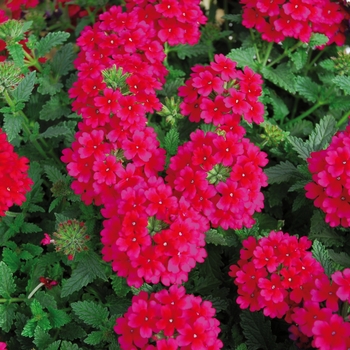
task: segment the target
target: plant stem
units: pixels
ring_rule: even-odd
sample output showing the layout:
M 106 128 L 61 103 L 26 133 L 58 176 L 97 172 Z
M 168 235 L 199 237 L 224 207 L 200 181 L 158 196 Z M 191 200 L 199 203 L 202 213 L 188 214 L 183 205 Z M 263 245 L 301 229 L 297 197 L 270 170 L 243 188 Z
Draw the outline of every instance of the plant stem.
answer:
M 256 56 L 257 59 L 259 63 L 261 62 L 258 48 L 257 47 L 255 42 L 255 38 L 254 33 L 252 29 L 249 29 L 251 37 L 252 37 L 253 45 L 255 50 Z
M 8 299 L 4 298 L 0 298 L 0 303 L 7 303 L 18 302 L 22 302 L 26 300 L 27 299 L 21 298 L 12 298 Z
M 317 109 L 323 105 L 327 103 L 323 102 L 320 102 L 320 101 L 318 102 L 306 111 L 300 115 L 296 118 L 291 120 L 287 123 L 284 125 L 289 125 L 302 120 L 306 117 L 312 113 Z
M 347 111 L 347 112 L 343 114 L 343 115 L 337 123 L 338 124 L 336 124 L 338 128 L 344 124 L 349 118 L 350 114 L 350 111 Z
M 293 47 L 289 49 L 285 49 L 283 53 L 278 57 L 267 65 L 267 67 L 271 67 L 272 66 L 280 61 L 290 53 L 296 50 L 296 49 L 304 44 L 303 42 L 297 42 Z
M 28 61 L 27 60 L 28 64 L 27 67 L 35 67 L 40 73 L 42 70 L 42 68 L 40 64 L 36 58 L 34 58 L 23 49 L 24 54 Z
M 265 56 L 262 63 L 264 67 L 265 65 L 266 67 L 267 62 L 271 52 L 273 46 L 273 42 L 270 42 L 268 45 Z

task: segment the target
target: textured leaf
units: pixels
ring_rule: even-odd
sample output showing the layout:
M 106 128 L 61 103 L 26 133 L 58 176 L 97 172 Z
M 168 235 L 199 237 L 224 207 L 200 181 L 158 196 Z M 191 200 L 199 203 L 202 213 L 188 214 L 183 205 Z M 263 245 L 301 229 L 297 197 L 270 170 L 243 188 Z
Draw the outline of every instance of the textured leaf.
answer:
M 271 327 L 271 322 L 260 312 L 251 312 L 247 310 L 243 310 L 241 314 L 241 321 L 240 323 L 243 330 L 243 333 L 247 340 L 246 343 L 248 350 L 258 350 L 262 349 L 267 350 L 272 350 L 276 349 L 276 337 L 272 334 Z
M 230 236 L 226 236 L 227 233 L 224 231 L 225 232 L 220 232 L 216 229 L 211 229 L 206 232 L 205 231 L 206 238 L 205 236 L 206 243 L 210 243 L 215 245 L 218 246 L 218 245 L 225 246 L 236 246 L 238 243 L 237 235 L 233 234 Z
M 23 49 L 21 45 L 17 43 L 15 43 L 7 46 L 6 48 L 9 52 L 14 62 L 15 66 L 16 66 L 23 69 L 24 65 L 24 54 Z
M 299 48 L 297 51 L 292 53 L 288 51 L 288 55 L 291 59 L 295 66 L 298 71 L 302 69 L 305 65 L 307 61 L 307 56 L 308 58 L 307 51 L 303 48 Z
M 45 165 L 44 168 L 45 173 L 48 178 L 52 183 L 56 183 L 57 181 L 64 180 L 65 178 L 63 174 L 62 174 L 60 170 L 53 166 Z
M 328 251 L 330 259 L 332 259 L 335 263 L 340 265 L 344 268 L 350 268 L 350 257 L 347 253 L 343 252 L 340 252 L 338 253 L 333 250 L 328 250 Z
M 56 309 L 57 308 L 49 307 L 48 306 L 49 315 L 49 319 L 51 323 L 53 328 L 59 328 L 68 323 L 72 320 L 71 319 L 67 313 L 65 311 Z
M 326 35 L 318 33 L 312 33 L 309 43 L 309 45 L 313 47 L 314 46 L 321 46 L 325 44 L 329 41 L 329 39 Z
M 34 332 L 34 338 L 33 342 L 38 348 L 39 349 L 46 349 L 51 345 L 52 341 L 52 337 L 48 332 L 44 330 L 40 327 L 36 327 L 35 331 Z
M 50 100 L 46 102 L 39 114 L 40 119 L 45 121 L 57 119 L 61 117 L 69 114 L 70 110 L 68 107 L 63 105 L 58 96 L 53 96 Z
M 293 73 L 291 71 L 290 67 L 283 63 L 278 66 L 274 69 L 266 66 L 262 68 L 261 72 L 264 78 L 270 81 L 276 85 L 291 93 L 295 93 L 295 77 Z
M 20 260 L 17 254 L 12 250 L 8 248 L 4 248 L 2 252 L 2 261 L 8 266 L 12 273 L 16 272 L 19 268 L 21 264 Z
M 4 332 L 8 333 L 11 329 L 13 322 L 15 318 L 15 312 L 18 308 L 18 304 L 14 303 L 9 304 L 7 303 L 5 304 L 0 304 L 0 327 Z
M 131 289 L 127 284 L 125 278 L 117 276 L 118 275 L 113 275 L 109 278 L 111 279 L 111 284 L 114 291 L 119 297 L 125 297 Z
M 308 77 L 306 77 L 298 76 L 296 79 L 296 83 L 295 87 L 297 92 L 301 95 L 301 97 L 311 102 L 315 102 L 317 101 L 320 90 L 320 86 L 314 82 Z
M 13 275 L 9 267 L 2 261 L 0 261 L 0 296 L 1 296 L 7 299 L 11 298 L 11 295 L 15 292 L 16 288 L 14 281 Z
M 322 118 L 318 124 L 317 123 L 314 130 L 311 134 L 307 143 L 311 151 L 318 151 L 323 149 L 330 143 L 331 139 L 337 131 L 336 121 L 332 115 L 327 115 Z
M 78 317 L 80 319 L 85 323 L 99 329 L 106 323 L 108 319 L 109 313 L 107 308 L 94 302 L 90 301 L 77 301 L 79 302 L 72 303 L 71 306 L 74 312 Z
M 292 178 L 296 177 L 300 177 L 300 174 L 297 169 L 291 162 L 287 161 L 286 161 L 279 164 L 266 169 L 264 171 L 268 178 L 268 182 L 269 184 L 285 182 L 289 181 Z
M 44 132 L 39 135 L 39 137 L 44 138 L 50 138 L 54 137 L 63 136 L 70 132 L 70 131 L 66 126 L 60 125 L 54 125 L 56 126 L 51 126 Z
M 298 153 L 299 157 L 305 160 L 310 157 L 311 150 L 308 144 L 301 139 L 297 137 L 292 136 L 288 136 L 288 139 L 292 146 L 294 150 Z
M 22 129 L 22 124 L 23 120 L 22 116 L 18 115 L 5 115 L 4 120 L 3 128 L 5 131 L 10 142 L 17 137 Z
M 21 232 L 24 233 L 33 233 L 42 232 L 42 229 L 37 225 L 32 223 L 28 223 L 26 222 L 22 225 L 21 230 Z
M 62 341 L 60 348 L 60 350 L 84 350 L 81 348 L 77 346 L 79 345 L 75 344 L 74 344 L 68 341 Z
M 313 241 L 312 248 L 312 253 L 314 257 L 314 258 L 320 262 L 324 269 L 326 274 L 330 277 L 332 273 L 336 272 L 335 271 L 334 267 L 331 260 L 330 260 L 328 252 L 325 247 L 321 242 L 316 239 L 316 240 Z
M 100 344 L 103 338 L 104 332 L 102 331 L 95 331 L 91 332 L 85 340 L 84 338 L 84 342 L 87 344 L 92 345 L 96 345 Z
M 208 50 L 208 46 L 204 44 L 200 43 L 195 45 L 190 45 L 186 44 L 177 46 L 172 48 L 172 50 L 177 52 L 178 57 L 182 60 L 186 58 L 188 58 L 195 57 L 200 55 L 207 54 Z
M 273 108 L 273 119 L 275 120 L 279 120 L 284 118 L 285 116 L 289 114 L 289 111 L 283 100 L 272 90 L 269 90 L 269 101 L 271 104 Z
M 333 79 L 333 83 L 338 87 L 342 89 L 347 95 L 350 95 L 350 77 L 348 76 L 344 76 L 344 75 L 342 76 L 337 76 Z
M 222 18 L 232 22 L 240 24 L 242 20 L 242 16 L 238 14 L 225 14 Z
M 236 62 L 237 62 L 237 66 L 242 68 L 245 66 L 249 66 L 252 70 L 257 70 L 257 64 L 254 57 L 255 57 L 255 52 L 254 48 L 250 47 L 249 48 L 243 49 L 240 48 L 236 49 L 232 49 L 228 55 L 226 56 L 228 57 L 232 60 Z
M 28 101 L 30 97 L 36 81 L 36 72 L 32 71 L 24 77 L 18 85 L 15 90 L 12 91 L 12 94 L 16 101 L 24 101 L 24 102 Z
M 66 32 L 56 31 L 57 32 L 52 32 L 48 33 L 45 37 L 40 40 L 36 46 L 37 53 L 37 57 L 42 57 L 52 49 L 52 48 L 57 46 L 61 44 L 67 40 L 70 35 L 70 34 Z
M 164 142 L 164 147 L 168 154 L 171 155 L 171 156 L 176 154 L 177 152 L 179 141 L 179 133 L 176 129 L 172 129 L 166 134 Z
M 72 43 L 68 43 L 61 47 L 55 55 L 52 61 L 52 68 L 53 72 L 60 76 L 66 75 L 69 71 L 74 69 L 73 62 L 75 58 L 74 47 Z

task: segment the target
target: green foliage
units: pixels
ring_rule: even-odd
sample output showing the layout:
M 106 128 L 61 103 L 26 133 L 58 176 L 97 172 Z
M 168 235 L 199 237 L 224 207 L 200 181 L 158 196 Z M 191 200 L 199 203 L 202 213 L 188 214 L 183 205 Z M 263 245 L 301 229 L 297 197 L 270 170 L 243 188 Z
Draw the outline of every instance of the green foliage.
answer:
M 309 46 L 313 47 L 316 46 L 321 46 L 327 43 L 329 39 L 328 38 L 327 36 L 319 33 L 313 33 L 311 36 L 309 43 Z
M 34 86 L 36 82 L 36 72 L 34 71 L 29 73 L 21 80 L 21 81 L 18 85 L 12 92 L 12 94 L 16 101 L 20 101 L 27 102 L 29 99 L 33 90 Z
M 14 280 L 13 275 L 9 267 L 2 261 L 0 261 L 0 282 L 1 280 L 0 287 L 0 296 L 9 299 L 16 289 L 16 286 Z
M 237 62 L 237 66 L 243 68 L 241 67 L 248 66 L 256 71 L 257 68 L 257 64 L 255 58 L 254 60 L 255 54 L 254 50 L 253 48 L 249 48 L 243 49 L 239 48 L 241 49 L 232 49 L 228 55 L 227 56 L 235 62 Z
M 299 93 L 302 98 L 304 98 L 309 101 L 315 103 L 318 99 L 319 94 L 320 90 L 320 86 L 314 82 L 308 77 L 298 76 L 296 79 L 295 90 Z
M 78 302 L 71 304 L 72 309 L 78 318 L 82 320 L 83 322 L 92 326 L 99 329 L 107 322 L 109 314 L 108 310 L 104 307 L 91 301 L 81 301 L 83 302 Z
M 313 242 L 312 249 L 312 253 L 315 259 L 319 261 L 324 269 L 326 274 L 330 277 L 335 271 L 335 269 L 333 265 L 331 260 L 330 260 L 328 252 L 323 244 L 316 239 Z
M 268 180 L 269 184 L 277 183 L 286 182 L 293 178 L 297 178 L 300 177 L 300 173 L 299 173 L 297 168 L 291 162 L 287 161 L 283 162 L 279 164 L 271 167 L 265 170 L 265 174 L 268 176 Z
M 40 40 L 35 47 L 36 51 L 37 57 L 42 57 L 47 53 L 53 48 L 63 43 L 69 38 L 70 34 L 66 32 L 62 32 L 58 31 L 59 32 L 52 32 L 48 33 L 45 37 L 40 39 Z
M 264 78 L 270 81 L 276 85 L 291 93 L 295 93 L 296 89 L 295 79 L 296 79 L 290 68 L 287 64 L 283 63 L 274 68 L 268 67 L 266 66 L 262 68 L 261 72 Z
M 185 45 L 179 45 L 172 48 L 172 51 L 175 51 L 180 59 L 183 60 L 187 58 L 190 58 L 202 55 L 207 54 L 208 50 L 208 49 L 207 45 L 200 43 L 199 44 L 193 45 L 183 44 Z

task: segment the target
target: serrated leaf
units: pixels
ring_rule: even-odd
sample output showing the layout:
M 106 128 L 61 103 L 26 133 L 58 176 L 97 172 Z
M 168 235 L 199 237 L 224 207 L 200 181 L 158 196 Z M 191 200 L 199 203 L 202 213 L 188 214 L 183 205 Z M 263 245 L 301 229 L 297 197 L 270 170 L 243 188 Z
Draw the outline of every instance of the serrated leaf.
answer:
M 99 329 L 106 323 L 108 319 L 109 313 L 107 308 L 94 302 L 90 301 L 77 301 L 79 302 L 72 303 L 71 306 L 74 312 L 78 317 L 80 319 L 85 323 Z
M 125 278 L 117 276 L 118 275 L 113 275 L 109 278 L 111 279 L 111 284 L 114 291 L 119 297 L 125 297 L 131 289 L 127 284 Z
M 285 116 L 289 114 L 289 111 L 285 103 L 284 102 L 273 90 L 269 90 L 269 101 L 271 104 L 273 108 L 273 113 L 274 111 L 273 118 L 275 120 L 280 120 L 284 118 Z
M 58 197 L 60 198 L 55 198 L 50 204 L 48 211 L 50 213 L 61 203 L 62 199 L 63 198 Z
M 331 97 L 329 105 L 330 110 L 339 110 L 341 111 L 350 109 L 350 100 L 349 96 L 337 96 L 335 95 Z
M 276 336 L 273 335 L 271 329 L 271 322 L 260 312 L 251 312 L 247 310 L 243 310 L 240 316 L 241 320 L 240 324 L 243 330 L 243 333 L 247 340 L 246 344 L 249 350 L 258 350 L 262 349 L 267 350 L 272 350 L 276 349 Z
M 16 284 L 15 286 L 13 275 L 9 267 L 2 261 L 0 261 L 0 282 L 1 280 L 0 287 L 0 294 L 3 298 L 10 299 L 12 294 L 14 293 L 16 289 Z
M 268 178 L 268 183 L 271 184 L 285 182 L 289 181 L 291 179 L 296 177 L 300 177 L 300 175 L 297 169 L 291 162 L 287 161 L 286 161 L 279 164 L 266 169 L 264 171 Z
M 333 228 L 332 228 L 325 222 L 323 217 L 320 211 L 316 210 L 313 215 L 311 219 L 311 224 L 309 238 L 313 240 L 316 239 L 323 243 L 326 247 L 337 246 L 341 246 L 345 243 L 345 238 L 338 235 Z
M 67 106 L 63 105 L 58 96 L 53 96 L 50 100 L 46 102 L 39 114 L 40 119 L 45 121 L 54 120 L 69 114 L 70 110 Z
M 264 78 L 270 81 L 276 85 L 291 93 L 295 93 L 295 77 L 293 73 L 291 71 L 290 67 L 283 63 L 278 66 L 274 69 L 266 66 L 261 69 L 261 72 Z
M 60 348 L 60 350 L 84 350 L 81 348 L 77 346 L 79 345 L 75 344 L 74 344 L 68 341 L 62 341 Z
M 310 182 L 311 178 L 309 179 L 305 179 L 297 181 L 288 189 L 288 192 L 292 192 L 296 191 L 303 190 L 306 184 Z
M 347 253 L 343 252 L 335 252 L 335 251 L 331 249 L 327 251 L 331 260 L 332 259 L 335 263 L 340 265 L 344 268 L 350 268 L 350 257 Z
M 200 55 L 207 54 L 208 50 L 208 46 L 204 44 L 200 43 L 199 44 L 193 45 L 186 44 L 182 45 L 179 45 L 172 48 L 172 51 L 175 51 L 180 59 L 183 60 L 187 58 L 195 57 Z
M 66 75 L 69 71 L 74 69 L 73 62 L 75 58 L 75 56 L 74 47 L 72 43 L 68 43 L 61 47 L 55 55 L 52 61 L 52 69 L 54 73 L 60 76 Z
M 38 76 L 38 81 L 39 85 L 37 90 L 40 94 L 45 95 L 54 95 L 60 91 L 63 87 L 63 84 L 59 82 L 53 83 L 46 77 L 48 76 L 40 76 L 39 78 Z
M 3 128 L 7 135 L 9 143 L 10 142 L 18 136 L 22 129 L 22 127 L 23 119 L 21 115 L 5 115 L 4 120 Z
M 66 32 L 58 31 L 54 32 L 49 33 L 37 43 L 36 48 L 36 53 L 37 57 L 42 57 L 47 53 L 53 48 L 61 44 L 67 40 L 69 38 L 70 34 Z
M 308 144 L 301 139 L 297 137 L 292 136 L 288 136 L 288 140 L 291 144 L 293 149 L 298 153 L 298 156 L 304 160 L 305 160 L 310 157 L 311 150 Z
M 68 323 L 72 320 L 71 319 L 67 313 L 65 311 L 56 309 L 57 308 L 49 307 L 48 308 L 49 316 L 50 323 L 51 323 L 53 328 L 59 328 Z
M 56 341 L 48 346 L 46 350 L 58 350 L 61 343 L 61 341 L 59 340 L 57 341 Z
M 225 14 L 222 18 L 232 22 L 240 24 L 242 20 L 242 16 L 239 14 Z
M 23 69 L 25 67 L 24 64 L 24 55 L 23 48 L 20 44 L 16 43 L 9 45 L 7 45 L 6 49 L 9 51 L 10 55 L 12 58 L 15 65 L 16 66 Z
M 45 165 L 44 168 L 45 173 L 49 180 L 53 183 L 55 183 L 61 180 L 64 180 L 65 178 L 63 174 L 62 174 L 60 170 L 53 166 Z
M 329 71 L 333 72 L 335 67 L 335 65 L 334 60 L 330 59 L 327 59 L 322 61 L 318 64 L 321 66 L 321 67 Z
M 21 232 L 26 234 L 29 233 L 33 233 L 42 232 L 42 229 L 37 225 L 32 223 L 28 223 L 26 222 L 22 225 L 21 230 Z
M 19 268 L 21 264 L 20 260 L 18 256 L 14 251 L 9 248 L 4 248 L 2 252 L 2 261 L 8 266 L 12 273 L 16 272 Z
M 312 47 L 317 46 L 321 46 L 325 44 L 329 41 L 329 39 L 326 35 L 318 33 L 312 33 L 309 43 L 310 46 Z
M 50 345 L 52 342 L 52 337 L 49 333 L 38 326 L 35 330 L 34 333 L 34 338 L 33 342 L 38 348 L 39 349 L 47 349 Z
M 307 61 L 307 56 L 308 58 L 307 52 L 304 48 L 300 48 L 295 52 L 291 53 L 290 51 L 287 51 L 288 55 L 291 59 L 295 66 L 298 71 L 302 69 L 303 68 Z
M 334 135 L 337 130 L 336 121 L 332 115 L 327 115 L 322 118 L 318 124 L 317 123 L 314 130 L 311 134 L 307 143 L 309 147 L 310 151 L 315 152 L 313 151 L 318 151 L 323 149 L 330 143 L 331 139 Z
M 307 206 L 309 203 L 307 198 L 306 198 L 304 193 L 298 193 L 298 194 L 294 201 L 293 200 L 292 211 L 294 212 L 303 207 L 303 206 Z
M 48 309 L 48 307 L 58 308 L 57 307 L 57 303 L 54 297 L 46 292 L 47 291 L 40 290 L 35 293 L 35 298 L 42 306 L 44 308 Z
M 43 252 L 43 248 L 39 246 L 30 243 L 26 243 L 21 245 L 21 248 L 29 252 L 33 256 L 38 256 Z
M 164 140 L 164 147 L 168 154 L 171 155 L 171 156 L 176 154 L 177 152 L 178 147 L 179 143 L 179 132 L 175 129 L 170 129 L 167 133 Z
M 15 318 L 15 312 L 18 308 L 18 304 L 14 303 L 8 304 L 10 303 L 5 303 L 7 304 L 0 304 L 0 327 L 3 331 L 7 333 L 11 330 L 13 322 Z
M 350 77 L 348 76 L 344 76 L 344 75 L 342 76 L 337 76 L 333 79 L 333 83 L 338 87 L 342 89 L 347 95 L 350 95 Z
M 16 88 L 11 93 L 13 97 L 14 97 L 16 101 L 24 101 L 24 102 L 28 101 L 30 97 L 36 81 L 36 72 L 32 71 L 23 78 Z
M 54 126 L 50 126 L 47 130 L 40 134 L 39 135 L 40 138 L 49 138 L 56 137 L 60 136 L 65 135 L 70 131 L 66 126 L 60 125 L 56 125 Z
M 96 345 L 100 344 L 103 339 L 104 332 L 102 331 L 95 331 L 91 332 L 85 340 L 84 338 L 84 342 L 87 344 L 92 345 Z
M 317 101 L 320 90 L 320 86 L 314 82 L 308 77 L 305 77 L 299 76 L 296 78 L 296 82 L 295 86 L 296 90 L 301 96 L 303 98 L 311 102 L 315 102 Z
M 254 70 L 258 69 L 257 68 L 257 64 L 254 57 L 255 57 L 255 52 L 254 48 L 250 47 L 249 48 L 243 49 L 240 48 L 236 49 L 232 49 L 228 55 L 227 53 L 227 57 L 231 59 L 232 61 L 237 62 L 237 66 L 243 68 L 244 66 L 248 66 Z
M 325 247 L 321 242 L 316 239 L 316 240 L 313 241 L 312 248 L 312 253 L 315 259 L 320 262 L 324 269 L 326 274 L 329 276 L 335 271 L 333 264 L 329 257 L 328 252 Z

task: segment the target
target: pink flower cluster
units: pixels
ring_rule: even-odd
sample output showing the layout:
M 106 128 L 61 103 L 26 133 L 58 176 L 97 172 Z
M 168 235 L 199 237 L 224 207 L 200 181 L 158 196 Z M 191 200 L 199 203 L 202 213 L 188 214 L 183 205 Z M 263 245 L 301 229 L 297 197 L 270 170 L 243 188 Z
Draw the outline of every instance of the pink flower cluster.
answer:
M 7 344 L 4 342 L 0 342 L 0 350 L 7 350 Z
M 275 1 L 265 0 L 239 0 L 243 7 L 242 24 L 248 28 L 254 28 L 261 33 L 264 40 L 277 43 L 283 41 L 286 37 L 290 37 L 301 40 L 303 42 L 309 42 L 312 33 L 318 33 L 326 35 L 329 38 L 328 45 L 334 42 L 338 45 L 343 45 L 345 41 L 345 33 L 347 26 L 344 20 L 348 18 L 346 10 L 337 2 L 333 2 L 329 0 L 279 0 Z
M 17 153 L 14 152 L 14 147 L 8 142 L 6 134 L 0 128 L 0 216 L 5 216 L 5 211 L 15 204 L 20 205 L 26 200 L 25 195 L 31 188 L 33 181 L 28 176 L 28 159 L 24 157 L 19 157 Z
M 244 68 L 243 72 L 236 69 L 236 63 L 223 55 L 219 54 L 214 56 L 214 61 L 208 66 L 195 65 L 192 69 L 191 77 L 186 81 L 185 86 L 179 87 L 179 96 L 185 97 L 180 106 L 181 114 L 189 116 L 189 120 L 193 122 L 198 122 L 202 119 L 206 123 L 212 123 L 217 126 L 231 123 L 242 116 L 249 123 L 254 122 L 258 124 L 263 123 L 264 109 L 264 105 L 257 100 L 261 95 L 263 82 L 261 76 L 248 67 Z
M 199 297 L 186 294 L 184 287 L 171 286 L 168 290 L 162 290 L 149 296 L 147 293 L 142 291 L 139 295 L 133 297 L 132 304 L 124 315 L 116 320 L 115 332 L 121 335 L 119 338 L 121 349 L 164 350 L 190 349 L 197 350 L 207 349 L 212 350 L 221 349 L 223 345 L 217 338 L 220 331 L 219 327 L 219 321 L 213 317 L 216 313 L 210 301 L 204 301 Z
M 312 152 L 307 160 L 308 164 L 308 168 L 312 175 L 313 182 L 308 183 L 305 187 L 307 198 L 314 200 L 314 205 L 326 213 L 325 220 L 331 227 L 341 226 L 346 227 L 350 226 L 350 132 L 350 127 L 348 126 L 345 131 L 338 132 L 332 139 L 330 144 L 326 150 L 321 150 L 316 152 Z
M 316 348 L 324 350 L 338 349 L 345 350 L 350 347 L 350 324 L 348 318 L 347 304 L 350 300 L 350 269 L 346 269 L 342 272 L 338 271 L 333 274 L 331 280 L 327 277 L 321 264 L 313 257 L 311 252 L 307 251 L 311 246 L 311 241 L 304 237 L 299 239 L 286 233 L 272 231 L 269 236 L 256 240 L 253 236 L 243 241 L 243 248 L 240 253 L 240 259 L 237 264 L 230 267 L 229 275 L 234 278 L 234 282 L 238 287 L 238 295 L 237 302 L 243 310 L 247 308 L 251 311 L 263 310 L 265 316 L 284 318 L 290 325 L 291 338 L 297 341 L 298 345 L 305 348 L 311 345 Z M 343 304 L 345 308 L 345 315 L 343 308 Z
M 245 130 L 237 124 L 239 122 L 234 123 L 232 118 L 231 124 L 232 132 L 227 126 L 226 131 L 222 129 L 224 135 L 212 132 L 205 133 L 200 129 L 190 135 L 191 140 L 179 147 L 177 155 L 171 158 L 166 180 L 175 190 L 176 196 L 183 196 L 191 205 L 195 209 L 208 219 L 213 227 L 217 227 L 239 229 L 243 227 L 250 227 L 256 222 L 252 217 L 255 212 L 260 212 L 263 207 L 263 195 L 261 191 L 261 186 L 267 186 L 267 178 L 261 168 L 267 164 L 266 154 L 248 140 L 242 137 Z

